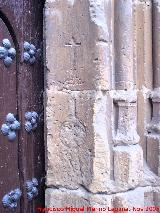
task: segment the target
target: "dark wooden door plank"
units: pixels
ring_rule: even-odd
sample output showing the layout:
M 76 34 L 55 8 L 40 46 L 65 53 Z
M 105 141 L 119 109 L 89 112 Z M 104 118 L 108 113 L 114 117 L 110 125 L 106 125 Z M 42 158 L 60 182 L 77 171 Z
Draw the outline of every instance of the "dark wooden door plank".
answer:
M 18 117 L 22 124 L 23 125 L 19 133 L 18 141 L 15 142 L 12 155 L 18 159 L 12 167 L 18 165 L 19 172 L 19 176 L 13 184 L 9 184 L 7 189 L 3 188 L 4 192 L 8 189 L 12 188 L 16 185 L 19 184 L 23 192 L 20 208 L 17 208 L 16 213 L 35 213 L 38 206 L 44 206 L 44 153 L 43 120 L 43 60 L 38 60 L 33 66 L 23 63 L 23 44 L 25 40 L 32 43 L 38 48 L 43 48 L 43 6 L 44 2 L 40 0 L 8 0 L 4 1 L 0 0 L 0 17 L 4 18 L 8 24 L 8 28 L 12 31 L 12 36 L 16 47 L 17 53 L 16 63 L 14 63 L 13 69 L 17 74 L 15 80 L 18 83 L 9 81 L 13 88 L 16 84 L 16 104 L 18 104 L 18 108 L 12 104 L 14 109 L 18 113 Z M 24 128 L 25 120 L 24 116 L 27 111 L 37 111 L 40 115 L 40 119 L 38 127 L 34 133 L 28 134 Z M 28 202 L 26 195 L 25 184 L 27 180 L 31 180 L 35 176 L 39 182 L 39 196 L 31 202 Z M 9 112 L 7 107 L 4 111 L 3 107 L 0 116 L 0 123 L 4 118 L 4 114 Z M 10 94 L 7 100 L 10 104 Z M 5 157 L 0 157 L 1 160 Z M 2 65 L 0 60 L 0 65 Z M 4 163 L 2 162 L 0 166 Z M 4 70 L 3 66 L 2 70 Z M 0 208 L 0 212 L 2 212 Z
M 6 137 L 1 134 L 0 137 L 0 192 L 0 201 L 2 200 L 3 196 L 10 191 L 15 189 L 20 186 L 19 181 L 19 173 L 18 150 L 18 135 L 15 141 L 11 142 Z M 6 116 L 9 112 L 14 114 L 18 119 L 17 102 L 17 78 L 16 65 L 16 61 L 15 59 L 11 67 L 7 68 L 5 66 L 2 60 L 0 62 L 0 127 L 4 122 L 5 124 L 5 120 Z M 12 44 L 12 47 L 15 47 L 11 36 L 6 25 L 3 21 L 4 20 L 0 19 L 0 30 L 1 28 L 0 37 L 0 46 L 2 46 L 2 41 L 5 37 L 6 38 L 10 40 Z M 0 212 L 9 212 L 9 210 L 3 208 L 2 203 L 1 201 L 0 203 Z M 16 212 L 19 212 L 20 207 L 18 206 Z

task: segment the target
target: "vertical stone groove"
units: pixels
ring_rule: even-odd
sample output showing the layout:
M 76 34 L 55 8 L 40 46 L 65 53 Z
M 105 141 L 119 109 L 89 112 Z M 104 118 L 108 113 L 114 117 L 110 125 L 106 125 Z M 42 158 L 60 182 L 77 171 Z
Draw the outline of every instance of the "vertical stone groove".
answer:
M 143 179 L 143 153 L 141 148 L 138 144 L 140 139 L 137 133 L 137 94 L 135 88 L 135 79 L 134 75 L 136 66 L 135 65 L 135 28 L 136 24 L 135 19 L 135 2 L 131 0 L 126 1 L 124 0 L 115 0 L 114 20 L 115 20 L 114 36 L 115 54 L 115 86 L 116 90 L 113 94 L 113 100 L 116 107 L 114 108 L 118 109 L 118 126 L 115 132 L 114 143 L 115 147 L 113 148 L 114 152 L 114 174 L 115 182 L 119 185 L 124 187 L 133 188 L 139 185 Z M 131 153 L 135 150 L 134 154 Z M 133 176 L 131 175 L 136 174 Z
M 154 173 L 160 175 L 160 124 L 160 41 L 159 36 L 160 30 L 159 32 L 160 26 L 160 1 L 156 0 L 153 0 L 152 9 L 152 26 L 153 40 L 152 38 L 153 49 L 152 53 L 153 59 L 153 90 L 150 95 L 151 101 L 152 99 L 152 104 L 153 108 L 151 121 L 148 126 L 148 130 L 147 147 L 147 162 L 150 167 Z

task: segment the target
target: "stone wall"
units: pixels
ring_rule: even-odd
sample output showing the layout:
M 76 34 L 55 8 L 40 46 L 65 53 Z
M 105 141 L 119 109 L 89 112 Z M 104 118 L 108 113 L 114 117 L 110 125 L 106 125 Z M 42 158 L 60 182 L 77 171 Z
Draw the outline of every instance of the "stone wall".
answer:
M 46 153 L 46 207 L 59 207 L 72 206 L 76 207 L 89 206 L 97 208 L 114 207 L 129 207 L 133 213 L 133 207 L 142 208 L 146 206 L 160 206 L 160 157 L 159 153 L 160 141 L 160 72 L 160 42 L 159 38 L 160 18 L 160 0 L 51 0 L 46 0 L 44 11 L 45 68 L 45 78 L 46 89 L 45 93 Z

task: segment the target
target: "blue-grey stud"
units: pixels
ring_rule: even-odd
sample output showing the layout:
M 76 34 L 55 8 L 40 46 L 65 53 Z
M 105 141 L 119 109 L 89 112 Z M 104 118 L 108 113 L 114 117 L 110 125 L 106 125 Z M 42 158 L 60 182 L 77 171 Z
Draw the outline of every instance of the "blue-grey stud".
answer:
M 16 139 L 16 135 L 15 131 L 9 131 L 8 136 L 7 136 L 10 141 L 14 141 Z
M 26 183 L 27 195 L 28 200 L 30 201 L 38 195 L 38 189 L 37 188 L 38 184 L 38 180 L 36 178 L 32 178 L 32 180 L 31 181 L 27 181 Z
M 32 116 L 31 123 L 33 125 L 37 123 L 37 120 L 33 117 Z
M 32 189 L 34 186 L 33 182 L 31 181 L 27 181 L 26 183 L 26 187 L 27 191 L 32 191 Z
M 19 189 L 14 189 L 16 190 L 12 190 L 12 191 L 5 195 L 4 196 L 2 199 L 2 203 L 4 208 L 15 209 L 17 207 L 17 203 L 19 200 L 22 194 L 21 190 Z
M 32 130 L 32 126 L 31 122 L 27 121 L 25 124 L 25 129 L 27 132 L 31 132 Z
M 28 192 L 27 195 L 28 202 L 29 201 L 31 201 L 32 200 L 34 196 L 32 192 Z
M 35 56 L 32 56 L 29 60 L 30 64 L 33 65 L 34 64 L 36 60 Z
M 10 209 L 14 209 L 17 208 L 17 203 L 13 202 L 15 203 L 12 203 L 9 205 Z
M 32 182 L 34 186 L 38 186 L 38 180 L 36 178 L 32 178 Z
M 4 64 L 7 68 L 10 67 L 13 62 L 13 58 L 14 59 L 16 55 L 16 51 L 15 49 L 11 47 L 11 41 L 10 43 L 9 39 L 3 39 L 2 43 L 3 45 L 3 47 L 0 47 L 0 59 L 2 59 Z
M 15 188 L 14 193 L 12 196 L 12 200 L 14 201 L 18 201 L 22 195 L 22 193 L 20 189 L 16 189 Z
M 26 62 L 26 63 L 30 60 L 30 56 L 28 52 L 24 52 L 24 62 Z
M 11 41 L 10 43 L 9 39 L 3 39 L 2 43 L 5 48 L 10 49 L 11 47 Z
M 4 59 L 8 54 L 8 52 L 6 48 L 2 47 L 0 47 L 0 59 Z
M 31 46 L 29 42 L 24 42 L 24 49 L 25 51 L 29 51 L 31 48 Z
M 29 121 L 32 119 L 32 112 L 26 112 L 25 115 L 25 119 Z
M 13 202 L 18 201 L 20 197 L 19 194 L 15 193 L 11 196 L 11 199 Z
M 11 203 L 10 198 L 10 197 L 7 193 L 2 199 L 3 208 L 4 206 L 5 208 L 9 207 L 10 203 Z
M 17 119 L 13 116 L 15 115 L 11 113 L 8 113 L 6 117 L 6 121 L 9 123 L 11 123 L 15 121 Z
M 4 136 L 8 135 L 9 131 L 10 131 L 10 127 L 6 124 L 2 124 L 1 131 Z
M 25 115 L 26 122 L 25 123 L 25 128 L 27 132 L 29 132 L 33 131 L 37 128 L 38 116 L 37 112 L 33 111 L 34 112 L 26 112 Z
M 15 121 L 11 124 L 10 125 L 11 130 L 19 130 L 20 128 L 20 122 L 18 122 L 17 120 Z
M 11 57 L 7 56 L 4 58 L 4 63 L 6 67 L 10 67 L 13 61 Z
M 21 197 L 22 193 L 22 191 L 18 188 L 13 191 L 17 194 L 18 194 L 19 198 Z
M 32 193 L 34 196 L 35 198 L 38 194 L 38 189 L 35 187 L 32 188 Z
M 16 122 L 15 120 L 13 124 L 16 126 L 16 130 L 19 130 L 20 129 L 20 125 L 21 125 L 19 121 L 16 120 Z
M 36 119 L 38 119 L 38 113 L 34 111 L 32 113 L 32 117 Z
M 8 194 L 10 197 L 14 195 L 15 191 L 14 193 L 14 190 L 10 191 Z
M 28 64 L 33 65 L 36 61 L 36 56 L 35 58 L 36 54 L 36 47 L 32 44 L 31 44 L 28 42 L 24 42 L 24 62 L 26 63 L 30 63 Z
M 35 53 L 36 49 L 35 45 L 31 44 L 30 46 L 31 50 L 33 50 Z
M 15 119 L 14 114 L 10 113 L 8 113 L 6 117 L 6 123 L 2 124 L 1 129 L 2 134 L 3 134 L 5 137 L 6 135 L 9 140 L 10 141 L 14 141 L 16 138 L 16 131 L 20 129 L 20 122 L 16 120 L 16 117 Z
M 14 48 L 10 48 L 8 51 L 8 56 L 12 58 L 13 60 L 15 58 L 16 54 L 16 50 Z
M 28 53 L 29 53 L 31 57 L 35 56 L 35 51 L 31 49 L 30 49 Z

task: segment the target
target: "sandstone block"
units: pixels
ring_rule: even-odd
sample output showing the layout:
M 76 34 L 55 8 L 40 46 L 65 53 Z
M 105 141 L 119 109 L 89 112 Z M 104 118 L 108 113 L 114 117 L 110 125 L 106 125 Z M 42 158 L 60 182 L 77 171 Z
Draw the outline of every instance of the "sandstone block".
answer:
M 155 207 L 156 206 L 160 206 L 160 187 L 158 187 L 153 190 L 154 202 Z
M 89 197 L 84 193 L 80 191 L 74 190 L 71 191 L 63 189 L 47 189 L 46 192 L 46 207 L 51 207 L 60 208 L 71 207 L 71 206 L 75 207 L 79 207 L 88 206 L 89 204 Z M 65 209 L 64 211 L 61 212 L 65 212 Z
M 146 127 L 149 122 L 150 122 L 151 114 L 152 109 L 151 108 L 150 100 L 148 98 L 149 94 L 149 90 L 147 88 L 143 87 L 143 89 L 137 93 L 138 98 L 137 105 L 137 131 L 140 138 L 139 144 L 140 144 L 143 150 L 143 154 L 145 159 L 147 159 L 147 152 L 146 154 L 147 146 L 147 132 Z
M 118 0 L 120 1 L 115 1 L 114 10 L 114 18 L 115 34 L 114 38 L 115 50 L 115 71 L 116 69 L 115 76 L 115 85 L 117 90 L 133 89 L 134 85 L 133 68 L 133 43 L 134 45 L 133 38 L 133 30 L 134 18 L 133 1 L 131 0 L 126 1 L 122 0 Z
M 110 93 L 113 99 L 115 111 L 114 115 L 115 119 L 115 132 L 114 141 L 115 145 L 121 145 L 128 144 L 126 145 L 133 144 L 137 144 L 139 141 L 139 136 L 137 133 L 137 127 L 136 129 L 137 123 L 136 115 L 137 113 L 137 105 L 136 103 L 137 99 L 137 95 L 135 90 L 131 90 L 127 91 L 123 90 L 119 90 L 113 91 L 115 90 L 111 91 L 110 92 Z
M 124 188 L 127 187 L 133 188 L 139 185 L 143 180 L 143 153 L 142 148 L 138 145 L 132 145 L 130 146 L 118 146 L 114 148 L 114 175 L 115 181 L 118 185 L 122 185 Z
M 87 188 L 96 192 L 101 191 L 107 191 L 110 178 L 110 152 L 107 129 L 110 121 L 106 118 L 108 113 L 107 106 L 108 95 L 101 92 L 86 91 L 82 92 L 67 92 L 48 90 L 47 93 L 48 98 L 47 103 L 46 117 L 47 135 L 47 164 L 46 168 L 47 172 L 47 186 L 60 186 L 72 189 L 76 189 L 83 185 Z
M 119 208 L 123 208 L 122 209 L 122 211 L 119 212 L 123 212 L 125 213 L 126 211 L 123 211 L 123 209 L 127 209 L 127 207 L 129 211 L 127 212 L 132 212 L 130 213 L 136 212 L 136 210 L 142 212 L 144 212 L 139 209 L 143 209 L 144 205 L 144 191 L 142 188 L 139 188 L 135 189 L 135 190 L 123 193 L 119 193 L 114 196 L 113 201 L 113 205 L 115 209 Z
M 144 203 L 146 207 L 149 206 L 147 207 L 151 206 L 154 206 L 154 198 L 153 191 L 152 190 L 144 192 Z
M 46 207 L 63 208 L 64 208 L 64 211 L 62 212 L 66 212 L 68 211 L 65 211 L 66 206 L 68 209 L 72 207 L 73 208 L 79 208 L 79 212 L 81 212 L 80 209 L 83 209 L 82 213 L 83 212 L 99 212 L 107 210 L 108 206 L 110 209 L 112 206 L 112 196 L 110 195 L 97 195 L 89 193 L 82 189 L 74 190 L 58 189 L 47 189 L 46 192 Z M 113 211 L 109 211 L 112 213 L 113 213 Z
M 136 28 L 135 26 L 136 40 L 135 38 L 136 46 L 136 51 L 135 49 L 137 62 L 135 64 L 135 69 L 137 69 L 136 79 L 137 83 L 137 87 L 141 90 L 144 85 L 147 88 L 151 89 L 152 87 L 153 80 L 152 75 L 152 17 L 152 1 L 150 0 L 145 1 L 137 0 L 139 1 L 135 1 L 135 22 Z
M 159 173 L 159 154 L 160 148 L 159 150 L 160 144 L 160 140 L 159 136 L 158 136 L 151 134 L 152 135 L 148 135 L 147 140 L 147 163 L 152 172 L 153 172 L 158 175 Z
M 52 86 L 59 90 L 65 89 L 74 90 L 88 90 L 97 89 L 108 90 L 110 86 L 110 70 L 112 70 L 112 58 L 111 54 L 112 48 L 112 34 L 110 30 L 111 28 L 111 20 L 106 18 L 111 16 L 112 9 L 112 3 L 108 1 L 91 0 L 75 1 L 51 1 L 47 0 L 45 6 L 45 24 L 44 31 L 46 40 L 46 60 L 47 82 L 48 86 Z
M 159 209 L 160 204 L 160 200 L 159 198 L 160 192 L 160 188 L 158 187 L 147 187 L 146 189 L 145 187 L 144 194 L 144 201 L 145 211 L 143 212 L 153 212 L 153 211 L 158 213 L 159 211 L 160 213 L 160 207 Z

